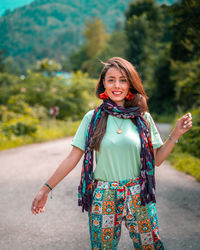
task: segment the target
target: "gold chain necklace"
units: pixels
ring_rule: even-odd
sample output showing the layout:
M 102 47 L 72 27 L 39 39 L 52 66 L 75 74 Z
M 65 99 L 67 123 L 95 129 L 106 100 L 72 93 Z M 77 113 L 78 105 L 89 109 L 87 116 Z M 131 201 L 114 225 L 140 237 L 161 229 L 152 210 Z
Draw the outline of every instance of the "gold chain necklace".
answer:
M 121 127 L 123 122 L 123 118 L 121 123 L 119 126 L 116 120 L 115 121 L 115 117 L 113 117 L 113 119 L 118 129 L 117 132 L 119 134 L 121 134 L 123 131 Z

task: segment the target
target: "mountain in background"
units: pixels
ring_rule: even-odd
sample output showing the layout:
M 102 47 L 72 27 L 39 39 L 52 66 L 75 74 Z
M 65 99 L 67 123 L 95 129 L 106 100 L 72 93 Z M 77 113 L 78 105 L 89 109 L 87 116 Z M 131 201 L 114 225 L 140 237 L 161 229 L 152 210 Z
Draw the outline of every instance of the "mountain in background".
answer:
M 7 57 L 12 57 L 22 68 L 26 68 L 37 60 L 46 57 L 58 59 L 62 56 L 68 57 L 72 53 L 77 50 L 80 46 L 84 44 L 83 31 L 85 27 L 85 20 L 89 20 L 93 17 L 98 17 L 105 23 L 107 32 L 111 32 L 115 29 L 116 25 L 123 26 L 124 20 L 124 13 L 129 4 L 133 0 L 49 0 L 35 0 L 29 4 L 11 11 L 6 11 L 0 19 L 0 49 L 4 50 Z M 18 2 L 28 3 L 30 0 L 22 1 L 13 1 L 6 5 L 11 8 Z M 161 2 L 175 2 L 171 0 L 172 1 L 158 1 Z
M 0 3 L 0 16 L 2 16 L 5 12 L 7 10 L 11 10 L 11 11 L 15 9 L 16 8 L 29 4 L 29 3 L 35 1 L 33 0 L 5 0 L 1 2 Z M 158 0 L 156 1 L 160 3 L 171 4 L 175 2 L 175 0 L 174 0 Z

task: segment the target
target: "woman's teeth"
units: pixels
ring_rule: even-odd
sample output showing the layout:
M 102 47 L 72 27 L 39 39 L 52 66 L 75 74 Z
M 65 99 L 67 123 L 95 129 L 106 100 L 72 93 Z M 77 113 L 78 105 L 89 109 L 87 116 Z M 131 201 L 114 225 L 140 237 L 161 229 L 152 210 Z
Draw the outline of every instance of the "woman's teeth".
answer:
M 112 93 L 117 95 L 122 94 L 122 92 L 112 92 Z

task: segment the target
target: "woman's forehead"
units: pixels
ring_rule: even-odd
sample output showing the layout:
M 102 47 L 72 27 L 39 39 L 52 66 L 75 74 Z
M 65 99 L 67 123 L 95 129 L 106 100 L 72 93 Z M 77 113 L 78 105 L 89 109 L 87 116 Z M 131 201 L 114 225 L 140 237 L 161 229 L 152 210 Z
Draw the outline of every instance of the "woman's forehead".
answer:
M 124 77 L 122 78 L 126 77 L 126 75 L 124 71 L 124 70 L 117 69 L 116 67 L 112 67 L 108 69 L 106 73 L 106 77 Z

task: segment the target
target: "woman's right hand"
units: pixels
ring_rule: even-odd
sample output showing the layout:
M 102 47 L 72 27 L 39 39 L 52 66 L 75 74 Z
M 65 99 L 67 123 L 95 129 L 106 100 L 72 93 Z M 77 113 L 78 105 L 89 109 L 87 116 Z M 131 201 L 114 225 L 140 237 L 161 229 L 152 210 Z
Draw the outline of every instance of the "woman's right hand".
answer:
M 69 174 L 71 170 L 75 167 L 80 160 L 82 156 L 85 153 L 82 150 L 74 146 L 71 151 L 68 155 L 61 163 L 54 173 L 47 181 L 47 183 L 50 183 L 50 186 L 54 188 L 65 176 Z M 45 205 L 47 201 L 48 195 L 50 191 L 49 187 L 47 185 L 43 185 L 43 186 L 33 201 L 32 205 L 31 210 L 33 214 L 38 214 L 45 211 Z M 53 186 L 52 184 L 53 182 Z
M 41 188 L 41 189 L 34 199 L 32 203 L 32 205 L 31 210 L 33 214 L 38 214 L 45 211 L 45 205 L 47 201 L 49 192 L 45 189 L 47 188 Z

